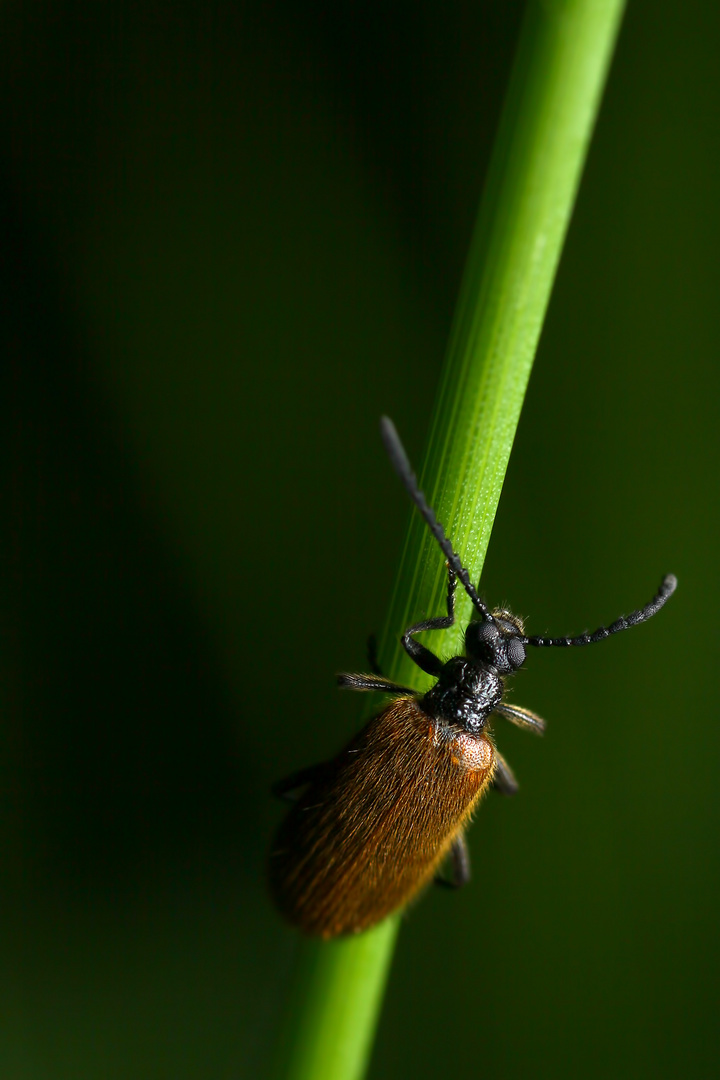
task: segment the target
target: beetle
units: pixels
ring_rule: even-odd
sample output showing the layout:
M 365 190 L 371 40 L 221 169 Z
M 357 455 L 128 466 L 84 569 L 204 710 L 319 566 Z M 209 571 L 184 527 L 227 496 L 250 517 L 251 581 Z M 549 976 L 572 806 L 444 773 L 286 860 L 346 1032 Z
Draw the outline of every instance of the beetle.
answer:
M 406 904 L 433 879 L 456 888 L 470 880 L 470 866 L 464 831 L 482 796 L 491 786 L 508 795 L 517 792 L 515 776 L 495 745 L 490 725 L 496 715 L 540 735 L 545 724 L 535 713 L 504 701 L 505 683 L 525 662 L 527 648 L 572 647 L 594 643 L 647 620 L 658 612 L 677 587 L 675 575 L 667 574 L 654 598 L 641 609 L 597 630 L 574 637 L 548 638 L 525 635 L 522 619 L 505 610 L 487 609 L 418 484 L 393 423 L 384 416 L 380 429 L 389 458 L 447 560 L 446 614 L 418 622 L 405 631 L 400 641 L 414 663 L 437 681 L 423 694 L 385 679 L 373 662 L 373 674 L 339 674 L 339 685 L 358 691 L 376 691 L 390 695 L 390 700 L 343 750 L 329 761 L 297 772 L 274 785 L 276 795 L 298 794 L 276 836 L 269 859 L 269 883 L 275 901 L 284 917 L 305 933 L 327 939 L 363 931 Z M 464 654 L 443 661 L 415 638 L 422 631 L 447 629 L 455 623 L 455 593 L 458 580 L 468 594 L 476 615 L 464 631 Z M 439 867 L 448 854 L 451 858 L 452 881 L 437 878 Z

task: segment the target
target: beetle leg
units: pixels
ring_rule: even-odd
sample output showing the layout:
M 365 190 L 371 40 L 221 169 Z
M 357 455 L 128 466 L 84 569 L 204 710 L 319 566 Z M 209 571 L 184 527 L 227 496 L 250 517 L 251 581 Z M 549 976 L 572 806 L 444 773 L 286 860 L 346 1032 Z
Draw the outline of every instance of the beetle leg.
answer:
M 322 763 L 301 769 L 274 783 L 271 788 L 273 795 L 286 801 L 293 802 L 297 800 L 297 790 L 319 778 L 326 768 L 326 764 Z
M 446 603 L 447 611 L 447 616 L 441 616 L 429 619 L 414 625 L 405 631 L 401 640 L 403 646 L 410 657 L 423 671 L 433 676 L 438 676 L 443 666 L 443 662 L 425 646 L 414 640 L 414 635 L 422 631 L 446 629 L 454 625 L 455 620 L 454 607 L 454 601 L 457 579 L 454 571 L 448 564 L 448 583 Z
M 519 786 L 512 770 L 502 755 L 495 750 L 495 757 L 496 765 L 493 780 L 493 787 L 502 794 L 508 796 L 516 794 Z
M 540 717 L 528 710 L 517 706 L 502 703 L 496 707 L 495 711 L 517 726 L 532 731 L 537 734 L 543 734 L 545 730 L 545 722 Z
M 458 889 L 469 883 L 471 876 L 470 858 L 469 851 L 465 837 L 463 833 L 459 833 L 455 838 L 450 849 L 452 876 L 450 880 L 441 876 L 435 876 L 435 884 L 452 889 Z
M 404 687 L 378 675 L 371 675 L 343 673 L 337 676 L 338 685 L 342 687 L 360 691 L 378 691 L 386 693 L 405 695 L 412 695 L 416 692 L 409 688 Z
M 376 635 L 373 633 L 369 635 L 367 642 L 367 656 L 370 669 L 376 676 L 384 677 L 379 665 L 377 657 L 377 642 Z

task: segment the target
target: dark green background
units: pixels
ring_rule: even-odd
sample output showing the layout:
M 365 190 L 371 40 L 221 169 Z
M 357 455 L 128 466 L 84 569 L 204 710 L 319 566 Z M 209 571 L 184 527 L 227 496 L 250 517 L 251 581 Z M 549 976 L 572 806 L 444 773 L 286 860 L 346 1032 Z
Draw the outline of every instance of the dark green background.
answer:
M 263 856 L 280 810 L 267 795 L 273 778 L 334 752 L 357 724 L 358 701 L 336 693 L 334 672 L 363 666 L 365 636 L 383 621 L 409 510 L 378 443 L 377 416 L 391 413 L 416 460 L 421 455 L 448 327 L 521 13 L 520 3 L 216 3 L 5 3 L 2 16 L 2 465 L 0 824 L 2 891 L 1 1069 L 4 1080 L 260 1078 L 292 966 L 295 939 L 268 908 L 262 878 Z M 720 334 L 720 11 L 709 1 L 637 2 L 628 11 L 529 389 L 482 584 L 487 598 L 528 615 L 531 632 L 576 633 L 644 603 L 668 569 L 680 577 L 679 594 L 653 623 L 593 649 L 532 655 L 514 697 L 548 718 L 542 743 L 504 726 L 498 736 L 523 785 L 515 801 L 488 798 L 470 835 L 476 879 L 462 895 L 432 893 L 412 910 L 401 933 L 371 1072 L 372 1078 L 709 1077 L 717 1064 L 718 984 L 718 410 Z

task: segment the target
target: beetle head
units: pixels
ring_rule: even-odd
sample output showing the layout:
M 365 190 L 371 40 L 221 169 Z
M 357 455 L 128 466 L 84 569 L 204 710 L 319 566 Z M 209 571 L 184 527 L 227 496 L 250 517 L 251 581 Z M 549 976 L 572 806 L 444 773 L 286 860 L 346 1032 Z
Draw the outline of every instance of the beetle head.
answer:
M 465 633 L 465 647 L 468 657 L 495 670 L 499 675 L 509 675 L 518 670 L 524 662 L 526 657 L 525 644 L 527 640 L 524 635 L 522 623 L 517 617 L 506 611 L 497 611 L 483 619 L 469 624 Z

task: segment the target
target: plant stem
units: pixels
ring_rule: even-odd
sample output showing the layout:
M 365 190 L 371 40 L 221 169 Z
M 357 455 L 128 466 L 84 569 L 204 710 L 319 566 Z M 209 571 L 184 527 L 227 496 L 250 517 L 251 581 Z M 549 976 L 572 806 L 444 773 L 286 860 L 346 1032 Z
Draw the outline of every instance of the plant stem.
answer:
M 280 1046 L 278 1080 L 360 1080 L 366 1069 L 399 923 L 397 914 L 366 933 L 353 938 L 320 943 L 309 940 L 302 941 L 300 960 L 289 1004 L 284 1044 Z
M 535 353 L 623 9 L 623 0 L 531 0 L 525 17 L 451 333 L 421 477 L 422 486 L 474 581 L 479 578 Z M 282 1080 L 359 1080 L 364 1075 L 398 924 L 396 916 L 363 935 L 336 943 L 305 943 L 303 968 L 278 1077 Z M 417 514 L 413 514 L 380 651 L 384 669 L 397 682 L 423 689 L 428 680 L 400 650 L 399 631 L 420 617 L 444 610 L 446 571 L 435 542 Z M 461 651 L 461 634 L 469 613 L 469 600 L 458 592 L 457 625 L 444 633 L 442 652 Z

